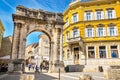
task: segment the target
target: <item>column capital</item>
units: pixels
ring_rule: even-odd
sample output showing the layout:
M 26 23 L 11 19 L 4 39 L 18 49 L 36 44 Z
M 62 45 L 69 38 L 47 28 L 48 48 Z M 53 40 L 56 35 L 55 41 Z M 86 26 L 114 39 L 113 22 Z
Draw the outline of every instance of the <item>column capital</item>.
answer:
M 21 23 L 14 23 L 14 26 L 18 28 L 19 29 L 21 29 L 22 25 Z

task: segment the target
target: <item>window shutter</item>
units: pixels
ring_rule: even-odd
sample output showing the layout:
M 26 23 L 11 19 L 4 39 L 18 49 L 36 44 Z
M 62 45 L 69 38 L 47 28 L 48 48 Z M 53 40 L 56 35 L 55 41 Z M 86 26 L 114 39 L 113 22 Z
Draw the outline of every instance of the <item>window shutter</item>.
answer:
M 93 20 L 93 12 L 91 12 L 91 19 L 89 20 Z
M 94 37 L 94 28 L 92 28 L 92 37 Z
M 118 29 L 119 28 L 115 27 L 115 36 L 118 36 Z
M 94 14 L 94 19 L 97 20 L 97 16 L 95 11 Z
M 102 14 L 101 18 L 102 17 L 101 19 L 104 19 L 104 11 L 101 11 L 101 16 Z
M 108 18 L 108 11 L 105 11 L 105 16 L 107 20 Z
M 84 20 L 86 21 L 87 20 L 86 17 L 86 13 L 84 13 Z
M 87 30 L 87 28 L 85 28 L 84 34 L 85 32 L 85 37 L 88 37 Z
M 77 23 L 79 20 L 79 15 L 77 13 Z
M 116 18 L 116 14 L 115 10 L 112 10 L 113 18 Z
M 96 28 L 96 35 L 98 38 L 98 28 Z
M 103 28 L 103 36 L 106 36 L 106 28 Z

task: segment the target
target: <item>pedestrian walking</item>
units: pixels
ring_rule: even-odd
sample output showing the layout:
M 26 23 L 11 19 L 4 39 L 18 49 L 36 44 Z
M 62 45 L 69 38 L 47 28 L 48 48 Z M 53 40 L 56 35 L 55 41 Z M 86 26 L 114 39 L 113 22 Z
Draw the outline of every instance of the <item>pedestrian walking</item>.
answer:
M 35 72 L 38 73 L 39 73 L 39 68 L 36 64 L 35 68 Z
M 30 72 L 31 66 L 31 64 L 28 64 L 28 69 Z

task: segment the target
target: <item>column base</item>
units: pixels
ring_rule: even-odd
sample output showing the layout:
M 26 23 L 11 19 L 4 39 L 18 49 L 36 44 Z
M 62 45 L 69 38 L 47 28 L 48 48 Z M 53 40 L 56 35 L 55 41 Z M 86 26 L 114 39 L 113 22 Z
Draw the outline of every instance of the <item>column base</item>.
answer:
M 65 72 L 64 63 L 63 61 L 54 61 L 52 65 L 52 69 L 48 69 L 50 70 L 47 72 L 52 73 L 58 73 L 60 68 L 60 72 L 64 73 Z
M 22 74 L 24 70 L 24 60 L 22 59 L 18 59 L 14 60 L 10 63 L 9 63 L 8 67 L 9 65 L 8 69 L 8 72 L 11 73 L 18 74 Z

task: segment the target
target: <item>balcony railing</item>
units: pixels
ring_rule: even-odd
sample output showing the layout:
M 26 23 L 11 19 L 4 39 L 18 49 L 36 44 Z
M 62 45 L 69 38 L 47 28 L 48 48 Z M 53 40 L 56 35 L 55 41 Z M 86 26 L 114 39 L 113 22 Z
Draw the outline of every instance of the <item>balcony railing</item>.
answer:
M 80 39 L 81 41 L 80 35 L 79 37 L 75 37 L 67 39 L 66 43 L 67 42 L 69 44 L 75 43 L 79 43 Z

